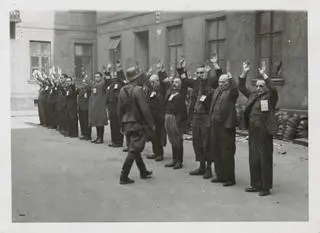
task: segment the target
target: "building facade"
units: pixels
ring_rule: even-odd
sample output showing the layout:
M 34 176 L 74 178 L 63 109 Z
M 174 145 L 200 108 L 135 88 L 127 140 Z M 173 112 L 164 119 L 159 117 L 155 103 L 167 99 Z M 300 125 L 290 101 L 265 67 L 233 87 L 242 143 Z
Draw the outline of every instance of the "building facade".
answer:
M 209 12 L 77 12 L 65 12 L 43 13 L 40 23 L 36 18 L 34 22 L 29 21 L 27 13 L 23 12 L 21 25 L 17 27 L 17 34 L 23 31 L 24 37 L 13 42 L 19 44 L 19 49 L 14 49 L 18 54 L 12 54 L 12 64 L 17 63 L 12 69 L 12 99 L 15 94 L 23 95 L 36 96 L 37 87 L 28 81 L 32 67 L 43 67 L 38 61 L 46 60 L 46 56 L 50 56 L 54 64 L 77 76 L 79 67 L 83 67 L 91 73 L 96 69 L 100 70 L 107 64 L 121 60 L 124 68 L 137 64 L 146 69 L 150 67 L 155 68 L 155 64 L 161 61 L 165 63 L 168 71 L 171 67 L 175 67 L 180 58 L 184 57 L 188 63 L 188 68 L 191 74 L 195 71 L 197 65 L 205 63 L 213 53 L 218 53 L 219 61 L 224 71 L 229 60 L 232 76 L 238 76 L 241 70 L 243 60 L 248 59 L 254 68 L 248 80 L 249 85 L 256 79 L 258 66 L 265 61 L 270 75 L 276 84 L 279 92 L 279 108 L 299 111 L 308 111 L 308 77 L 307 12 L 227 12 L 223 11 Z M 44 49 L 40 51 L 40 58 L 35 60 L 34 64 L 30 61 L 34 48 L 40 47 Z M 32 44 L 33 41 L 40 42 L 49 42 L 52 48 L 48 49 L 49 44 Z M 241 96 L 239 102 L 243 102 L 245 97 Z

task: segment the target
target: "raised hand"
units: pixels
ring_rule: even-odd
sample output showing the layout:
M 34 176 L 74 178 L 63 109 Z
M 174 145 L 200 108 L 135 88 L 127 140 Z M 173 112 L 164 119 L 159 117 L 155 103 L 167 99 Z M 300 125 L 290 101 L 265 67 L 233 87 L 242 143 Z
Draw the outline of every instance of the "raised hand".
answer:
M 251 67 L 250 63 L 247 59 L 246 61 L 244 61 L 242 65 L 243 65 L 242 75 L 241 73 L 240 78 L 245 78 L 248 72 L 250 71 Z
M 214 53 L 210 59 L 210 60 L 213 64 L 217 64 L 218 60 L 218 57 L 216 53 Z
M 266 73 L 266 65 L 265 61 L 263 61 L 261 66 L 262 67 L 258 69 L 261 76 L 265 79 L 269 78 L 268 77 L 268 75 Z
M 229 79 L 232 79 L 231 68 L 230 62 L 228 60 L 227 63 L 227 68 L 226 66 L 227 74 Z

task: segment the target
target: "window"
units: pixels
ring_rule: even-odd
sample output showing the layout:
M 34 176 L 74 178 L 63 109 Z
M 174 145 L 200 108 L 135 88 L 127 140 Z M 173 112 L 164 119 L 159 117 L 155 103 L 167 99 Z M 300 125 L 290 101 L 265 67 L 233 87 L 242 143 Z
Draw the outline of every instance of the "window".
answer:
M 76 80 L 77 82 L 81 82 L 82 75 L 82 71 L 85 71 L 88 76 L 92 78 L 93 72 L 92 53 L 92 44 L 76 44 L 74 45 L 75 63 L 75 74 Z
M 218 61 L 221 68 L 224 70 L 226 69 L 225 45 L 226 37 L 226 23 L 225 18 L 218 18 L 220 19 L 216 19 L 208 21 L 207 22 L 207 53 L 206 55 L 208 60 L 213 54 L 215 54 L 216 53 L 218 57 Z
M 283 12 L 275 11 L 264 11 L 257 13 L 257 55 L 259 63 L 256 65 L 260 66 L 264 62 L 265 62 L 268 74 L 272 77 L 277 78 L 281 78 L 282 62 L 282 35 L 284 19 L 284 15 Z
M 108 49 L 109 49 L 110 57 L 110 61 L 115 67 L 118 60 L 121 60 L 121 47 L 120 42 L 121 44 L 121 39 L 119 35 L 118 37 L 114 37 L 110 38 L 110 43 Z
M 16 23 L 14 22 L 10 22 L 10 39 L 15 39 L 16 37 Z
M 32 74 L 34 70 L 38 70 L 47 74 L 49 73 L 50 66 L 51 62 L 51 44 L 52 43 L 48 42 L 30 41 L 30 52 L 31 70 L 30 68 L 31 74 Z
M 173 67 L 176 68 L 178 63 L 181 58 L 183 54 L 183 36 L 182 25 L 178 25 L 180 26 L 175 26 L 169 27 L 167 28 L 168 32 L 168 61 L 169 67 Z

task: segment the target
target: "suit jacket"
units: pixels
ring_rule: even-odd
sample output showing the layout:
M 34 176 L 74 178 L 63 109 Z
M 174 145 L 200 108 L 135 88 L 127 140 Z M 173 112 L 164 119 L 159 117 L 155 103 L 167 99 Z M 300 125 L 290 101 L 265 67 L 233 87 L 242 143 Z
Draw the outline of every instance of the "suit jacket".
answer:
M 275 134 L 277 130 L 277 124 L 275 114 L 275 110 L 278 99 L 278 94 L 276 89 L 272 83 L 273 82 L 269 79 L 271 78 L 266 79 L 266 85 L 268 89 L 269 90 L 260 95 L 258 95 L 256 91 L 249 91 L 246 86 L 246 78 L 239 78 L 239 88 L 240 92 L 244 94 L 248 99 L 246 105 L 246 107 L 244 113 L 245 127 L 249 129 L 249 121 L 252 108 L 255 102 L 261 100 L 266 100 L 268 101 L 269 111 L 265 112 L 263 112 L 261 119 L 265 127 L 270 134 Z
M 239 93 L 235 80 L 232 79 L 231 82 L 229 89 L 222 91 L 219 86 L 213 94 L 211 106 L 209 111 L 212 121 L 214 118 L 214 108 L 217 107 L 221 122 L 224 126 L 226 128 L 231 128 L 235 127 L 237 122 L 236 113 L 236 109 L 235 107 L 236 101 L 239 95 Z M 218 101 L 219 95 L 221 95 L 220 97 L 220 101 Z
M 66 106 L 67 110 L 76 111 L 77 109 L 77 94 L 76 90 L 75 85 L 72 85 L 66 88 Z
M 165 100 L 165 112 L 171 114 L 175 115 L 176 117 L 177 124 L 180 129 L 184 129 L 186 126 L 188 118 L 187 109 L 185 101 L 184 96 L 180 93 L 177 95 L 170 101 L 169 100 L 171 93 L 172 92 L 168 92 L 166 97 Z
M 83 86 L 77 90 L 78 94 L 78 110 L 88 110 L 89 108 L 89 100 L 91 93 L 91 87 L 88 85 L 84 85 L 86 86 Z

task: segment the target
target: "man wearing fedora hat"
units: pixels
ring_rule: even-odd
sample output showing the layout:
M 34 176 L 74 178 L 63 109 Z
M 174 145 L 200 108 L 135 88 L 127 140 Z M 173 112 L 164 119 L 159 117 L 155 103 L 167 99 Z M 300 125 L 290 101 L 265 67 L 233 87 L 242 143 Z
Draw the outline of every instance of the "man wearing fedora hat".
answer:
M 121 122 L 122 130 L 128 141 L 128 154 L 123 164 L 120 179 L 120 184 L 127 184 L 134 183 L 134 181 L 128 177 L 134 161 L 135 161 L 140 172 L 140 177 L 144 179 L 148 178 L 152 175 L 152 171 L 148 171 L 142 158 L 141 153 L 144 149 L 147 138 L 148 137 L 153 134 L 154 128 L 154 124 L 152 116 L 145 98 L 144 92 L 141 86 L 138 85 L 140 76 L 141 74 L 136 67 L 131 67 L 126 72 L 127 79 L 129 83 L 120 89 L 118 104 L 118 115 Z M 149 132 L 148 135 L 144 132 Z

